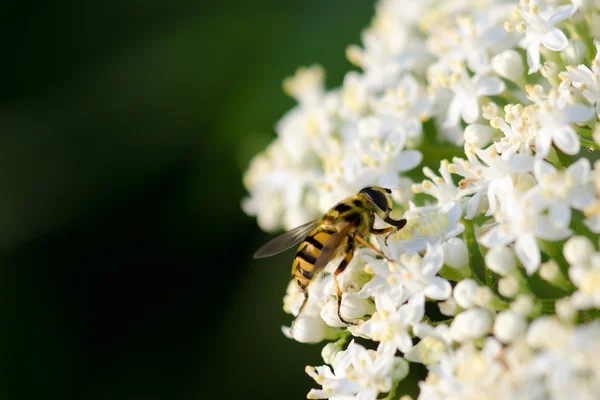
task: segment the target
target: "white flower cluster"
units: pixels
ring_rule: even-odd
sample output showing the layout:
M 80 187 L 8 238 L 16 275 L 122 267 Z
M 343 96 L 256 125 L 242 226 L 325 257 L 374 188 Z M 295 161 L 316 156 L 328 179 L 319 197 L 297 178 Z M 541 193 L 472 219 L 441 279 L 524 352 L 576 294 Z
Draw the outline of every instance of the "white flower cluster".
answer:
M 277 125 L 277 140 L 253 160 L 244 178 L 249 195 L 241 205 L 265 230 L 290 229 L 324 213 L 337 202 L 371 184 L 392 189 L 397 214 L 407 220 L 406 226 L 386 239 L 371 237 L 388 259 L 362 247 L 338 280 L 343 293 L 340 314 L 355 325 L 346 326 L 338 317 L 333 274 L 341 259 L 336 259 L 308 286 L 309 301 L 298 316 L 304 296 L 292 280 L 284 300 L 284 309 L 297 317 L 293 330 L 284 327 L 285 335 L 301 342 L 332 340 L 323 350 L 324 362 L 332 366 L 307 367 L 307 372 L 321 388 L 310 391 L 308 398 L 371 399 L 401 395 L 410 363 L 425 364 L 429 373 L 419 384 L 419 399 L 600 399 L 600 289 L 600 253 L 597 249 L 600 219 L 600 2 L 576 0 L 479 0 L 425 1 L 380 0 L 371 26 L 362 35 L 363 46 L 349 46 L 346 56 L 363 71 L 347 73 L 341 88 L 326 91 L 321 67 L 301 69 L 284 83 L 284 90 L 299 102 Z M 423 166 L 424 180 L 417 181 L 419 164 L 439 165 L 438 172 Z M 350 337 L 373 342 L 373 351 L 353 340 L 346 345 Z

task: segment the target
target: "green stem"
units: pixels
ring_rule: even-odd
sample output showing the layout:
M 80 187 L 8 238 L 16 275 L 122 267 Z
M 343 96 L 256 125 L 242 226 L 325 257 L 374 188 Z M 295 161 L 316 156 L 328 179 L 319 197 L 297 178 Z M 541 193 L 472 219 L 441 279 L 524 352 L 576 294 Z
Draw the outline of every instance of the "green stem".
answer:
M 580 134 L 580 138 L 581 144 L 585 147 L 587 147 L 589 151 L 592 151 L 600 149 L 600 147 L 595 141 L 583 138 Z
M 486 285 L 484 260 L 479 250 L 478 244 L 475 237 L 474 226 L 472 221 L 463 219 L 462 222 L 465 228 L 463 235 L 469 254 L 469 266 L 471 270 L 473 278 L 481 285 Z
M 555 148 L 551 147 L 549 153 L 546 158 L 549 161 L 558 169 L 563 169 L 563 166 L 559 159 L 558 155 Z

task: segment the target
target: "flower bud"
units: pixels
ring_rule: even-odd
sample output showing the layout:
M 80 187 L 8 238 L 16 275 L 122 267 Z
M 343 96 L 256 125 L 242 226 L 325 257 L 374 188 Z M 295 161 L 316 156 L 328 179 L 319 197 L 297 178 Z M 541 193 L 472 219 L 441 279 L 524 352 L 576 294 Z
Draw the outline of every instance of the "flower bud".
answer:
M 461 343 L 466 341 L 478 339 L 486 335 L 490 330 L 492 324 L 492 320 L 489 311 L 481 308 L 476 308 L 467 310 L 457 315 L 452 322 L 450 326 L 450 335 L 454 341 Z
M 467 247 L 465 243 L 462 239 L 458 238 L 451 238 L 443 245 L 444 257 L 444 263 L 450 267 L 456 269 L 461 269 L 468 265 L 468 251 Z
M 506 310 L 499 313 L 496 317 L 493 328 L 493 331 L 496 338 L 505 344 L 510 343 L 519 336 L 524 333 L 527 327 L 527 322 L 525 317 L 519 313 L 511 310 Z
M 493 129 L 489 126 L 484 125 L 480 124 L 469 124 L 465 129 L 464 134 L 464 138 L 466 142 L 480 149 L 489 143 L 492 138 L 494 134 Z
M 457 305 L 455 300 L 451 297 L 450 298 L 444 301 L 438 303 L 438 306 L 440 311 L 443 315 L 450 316 L 455 316 L 458 311 L 458 305 Z
M 536 304 L 531 296 L 523 294 L 520 294 L 510 305 L 510 309 L 521 314 L 525 316 L 529 316 L 533 314 L 536 310 Z
M 585 265 L 589 264 L 591 255 L 595 251 L 594 247 L 592 243 L 587 237 L 583 236 L 574 236 L 567 241 L 564 246 L 563 251 L 564 256 L 568 263 L 572 265 Z
M 294 339 L 299 342 L 304 343 L 316 343 L 326 339 L 333 339 L 337 334 L 337 332 L 326 324 L 319 316 L 309 316 L 301 314 L 293 323 L 293 328 L 282 327 L 282 331 L 286 337 Z
M 524 67 L 522 59 L 519 53 L 515 50 L 509 49 L 495 56 L 492 60 L 492 66 L 495 72 L 500 76 L 506 79 L 517 82 L 524 74 Z
M 560 53 L 562 57 L 565 64 L 574 65 L 580 64 L 586 56 L 587 50 L 584 40 L 569 40 L 568 46 Z
M 499 275 L 503 276 L 507 276 L 515 268 L 516 264 L 514 253 L 512 249 L 506 246 L 497 246 L 490 248 L 485 257 L 485 261 L 488 268 Z
M 561 298 L 556 300 L 555 304 L 555 308 L 556 314 L 559 319 L 564 322 L 570 323 L 574 321 L 574 320 L 577 315 L 577 311 L 573 305 L 569 297 L 564 297 L 566 298 Z
M 363 317 L 364 315 L 371 314 L 375 311 L 375 307 L 373 303 L 367 298 L 362 298 L 356 293 L 343 293 L 342 300 L 340 308 L 340 312 L 344 319 L 348 320 L 352 320 Z
M 508 298 L 513 298 L 520 293 L 521 289 L 520 283 L 516 277 L 512 275 L 510 275 L 499 279 L 498 284 L 498 290 L 501 295 Z
M 471 279 L 464 279 L 456 284 L 453 295 L 456 302 L 459 306 L 465 309 L 472 307 L 474 304 L 474 298 L 477 290 L 479 286 L 475 280 Z
M 539 274 L 541 278 L 551 283 L 557 280 L 560 276 L 560 269 L 558 264 L 554 260 L 550 259 L 550 260 L 546 262 L 541 264 L 539 268 Z

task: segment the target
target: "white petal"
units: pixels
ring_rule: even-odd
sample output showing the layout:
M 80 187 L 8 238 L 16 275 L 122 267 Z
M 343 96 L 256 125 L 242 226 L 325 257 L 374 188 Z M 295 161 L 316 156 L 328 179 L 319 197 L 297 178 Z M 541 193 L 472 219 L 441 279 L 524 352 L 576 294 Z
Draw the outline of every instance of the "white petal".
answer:
M 508 161 L 511 172 L 519 173 L 530 172 L 533 168 L 535 158 L 531 156 L 524 154 L 515 154 Z
M 557 241 L 565 239 L 573 232 L 567 227 L 560 227 L 552 223 L 549 216 L 539 216 L 536 220 L 534 230 L 536 236 L 542 239 L 550 241 Z
M 423 258 L 421 265 L 421 272 L 424 276 L 429 277 L 433 276 L 439 272 L 443 265 L 444 257 L 443 249 L 441 245 L 434 246 L 428 246 L 427 252 Z
M 546 176 L 552 176 L 556 174 L 556 169 L 549 163 L 543 160 L 537 160 L 534 165 L 534 174 L 538 182 L 543 181 Z
M 568 45 L 568 39 L 562 31 L 557 28 L 552 28 L 542 37 L 541 42 L 544 46 L 550 50 L 555 51 L 561 51 L 565 49 Z
M 380 187 L 390 188 L 394 188 L 397 187 L 400 180 L 398 173 L 387 173 L 379 177 L 378 183 Z
M 541 129 L 538 133 L 536 137 L 536 159 L 541 159 L 545 157 L 549 154 L 552 142 L 552 138 L 549 133 L 546 129 Z
M 567 176 L 572 176 L 577 183 L 583 184 L 587 182 L 589 177 L 590 169 L 590 164 L 589 160 L 585 158 L 581 158 L 576 162 L 569 166 L 565 172 Z
M 528 275 L 532 275 L 539 267 L 541 260 L 540 251 L 535 236 L 532 234 L 525 234 L 516 239 L 515 246 L 515 251 L 517 256 L 521 262 L 523 264 Z
M 532 43 L 527 47 L 527 60 L 529 67 L 528 74 L 534 73 L 538 71 L 540 66 L 540 54 L 539 47 L 540 43 L 536 41 Z
M 479 96 L 484 96 L 495 95 L 499 94 L 505 90 L 505 85 L 503 81 L 495 77 L 484 76 L 477 80 L 476 87 L 476 94 Z
M 578 9 L 572 4 L 564 5 L 555 9 L 551 16 L 547 19 L 549 26 L 554 26 L 558 23 L 572 16 Z
M 497 225 L 491 229 L 478 240 L 481 244 L 489 248 L 498 245 L 506 245 L 510 243 L 514 240 L 514 234 L 507 234 L 504 230 L 502 225 Z
M 566 107 L 564 111 L 567 121 L 575 123 L 585 122 L 589 120 L 594 117 L 594 107 L 587 106 L 580 104 L 573 104 Z
M 396 158 L 395 166 L 398 170 L 398 172 L 402 172 L 410 170 L 414 168 L 421 163 L 423 156 L 421 152 L 417 150 L 406 150 L 401 152 L 397 159 Z
M 461 108 L 461 116 L 465 122 L 469 124 L 476 122 L 479 116 L 479 105 L 475 96 L 470 96 L 464 99 L 465 100 Z
M 448 281 L 440 277 L 434 277 L 429 281 L 429 285 L 425 288 L 424 293 L 428 298 L 435 300 L 443 300 L 447 299 L 450 295 L 452 291 L 452 287 Z
M 481 198 L 484 190 L 480 190 L 470 199 L 467 205 L 467 208 L 465 218 L 469 220 L 474 218 L 475 215 L 479 209 Z
M 460 121 L 461 113 L 461 109 L 463 105 L 463 96 L 455 94 L 449 105 L 446 120 L 443 124 L 447 127 L 454 127 L 459 125 Z
M 556 204 L 551 206 L 549 210 L 549 215 L 551 223 L 560 228 L 566 228 L 569 226 L 571 219 L 571 210 L 569 206 L 565 204 Z
M 567 125 L 561 127 L 562 129 L 557 128 L 553 133 L 553 139 L 556 146 L 562 151 L 566 154 L 570 155 L 574 155 L 578 153 L 580 149 L 580 141 L 579 137 L 572 127 Z

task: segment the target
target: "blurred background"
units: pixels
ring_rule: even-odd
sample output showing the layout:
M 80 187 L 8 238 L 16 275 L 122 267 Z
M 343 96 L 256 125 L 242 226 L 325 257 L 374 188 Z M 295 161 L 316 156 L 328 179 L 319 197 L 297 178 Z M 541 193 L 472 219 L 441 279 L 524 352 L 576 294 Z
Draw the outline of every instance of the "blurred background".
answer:
M 281 90 L 281 81 L 299 66 L 318 62 L 326 68 L 328 87 L 340 86 L 344 73 L 351 68 L 344 55 L 347 44 L 359 43 L 361 30 L 367 26 L 373 13 L 373 2 L 341 0 L 289 2 L 262 0 L 225 2 L 134 0 L 76 1 L 4 2 L 0 8 L 0 50 L 2 54 L 0 81 L 0 399 L 109 399 L 302 398 L 315 383 L 303 373 L 305 364 L 321 365 L 320 346 L 300 344 L 284 338 L 279 327 L 292 321 L 282 310 L 282 301 L 290 275 L 292 253 L 257 261 L 251 259 L 252 252 L 268 238 L 240 208 L 240 200 L 245 194 L 240 178 L 250 159 L 274 138 L 273 124 L 295 104 Z

